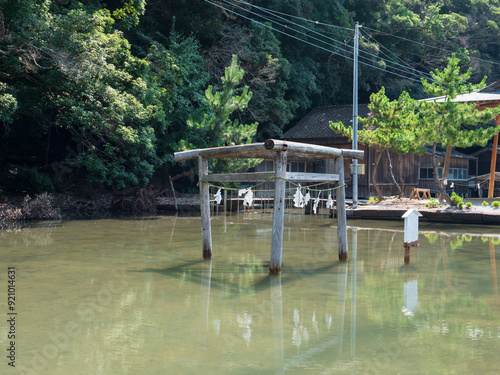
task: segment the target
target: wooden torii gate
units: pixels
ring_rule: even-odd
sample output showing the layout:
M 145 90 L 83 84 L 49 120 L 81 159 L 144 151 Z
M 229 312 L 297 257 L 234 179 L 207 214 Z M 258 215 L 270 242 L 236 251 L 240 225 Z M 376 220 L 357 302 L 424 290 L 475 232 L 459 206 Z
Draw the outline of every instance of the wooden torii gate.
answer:
M 212 257 L 212 244 L 210 219 L 209 182 L 261 181 L 274 177 L 275 183 L 270 271 L 273 274 L 278 274 L 281 270 L 286 184 L 286 180 L 298 182 L 302 181 L 333 182 L 337 184 L 338 190 L 336 195 L 337 211 L 337 226 L 339 259 L 343 261 L 348 259 L 347 227 L 346 222 L 344 167 L 344 157 L 362 159 L 364 151 L 331 148 L 323 146 L 269 139 L 263 143 L 259 143 L 184 151 L 175 153 L 175 161 L 198 159 L 200 199 L 202 239 L 202 250 L 203 258 L 208 259 Z M 262 158 L 275 160 L 275 172 L 253 172 L 222 174 L 208 174 L 208 158 Z M 334 159 L 334 174 L 294 172 L 286 172 L 287 160 L 295 160 L 297 159 Z

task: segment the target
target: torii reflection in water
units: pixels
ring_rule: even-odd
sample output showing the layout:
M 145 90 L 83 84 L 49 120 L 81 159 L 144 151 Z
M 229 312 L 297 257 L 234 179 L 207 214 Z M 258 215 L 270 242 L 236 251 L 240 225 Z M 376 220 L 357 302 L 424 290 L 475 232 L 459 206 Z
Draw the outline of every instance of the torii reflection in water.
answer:
M 300 368 L 310 361 L 320 356 L 332 361 L 332 369 L 339 366 L 339 362 L 344 366 L 353 366 L 356 350 L 356 317 L 357 247 L 357 230 L 352 230 L 352 259 L 349 263 L 340 262 L 313 270 L 302 270 L 303 274 L 288 275 L 268 276 L 258 282 L 260 288 L 268 297 L 256 304 L 255 309 L 251 312 L 238 315 L 236 319 L 239 329 L 238 334 L 234 335 L 226 330 L 223 335 L 228 336 L 227 340 L 232 351 L 243 340 L 248 346 L 256 335 L 271 335 L 272 365 L 274 374 L 283 374 L 288 370 L 295 368 Z M 284 314 L 288 317 L 284 321 L 283 300 L 287 301 L 287 294 L 293 294 L 296 283 L 306 282 L 309 278 L 314 276 L 316 271 L 329 273 L 332 271 L 333 280 L 337 285 L 331 297 L 335 296 L 332 304 L 324 309 L 326 335 L 317 331 L 317 342 L 313 345 L 309 344 L 300 354 L 289 356 L 289 345 L 285 342 L 290 339 L 284 328 L 289 329 L 291 310 Z M 212 260 L 203 260 L 200 281 L 199 337 L 198 342 L 201 351 L 207 351 L 210 345 L 208 331 L 212 328 L 209 321 L 210 301 L 210 289 L 213 283 Z M 301 306 L 290 306 L 296 315 L 297 325 L 303 329 L 296 333 L 303 336 L 299 340 L 308 340 L 307 326 L 305 320 L 300 321 Z M 347 291 L 350 279 L 351 286 L 351 329 L 345 332 Z M 345 345 L 346 337 L 345 333 L 350 334 L 350 358 L 346 358 Z M 318 312 L 316 307 L 313 313 L 313 327 L 316 320 L 316 329 L 321 319 L 317 320 Z M 226 324 L 215 318 L 214 325 L 224 326 Z M 318 294 L 322 302 L 328 304 L 324 296 Z M 265 293 L 267 283 L 269 290 L 269 294 Z M 260 318 L 264 324 L 260 325 Z

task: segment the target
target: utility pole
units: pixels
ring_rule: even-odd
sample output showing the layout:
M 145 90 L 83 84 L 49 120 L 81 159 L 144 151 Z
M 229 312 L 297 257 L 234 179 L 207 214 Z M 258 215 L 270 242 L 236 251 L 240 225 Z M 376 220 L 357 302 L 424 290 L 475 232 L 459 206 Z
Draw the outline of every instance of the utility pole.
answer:
M 358 61 L 359 39 L 359 24 L 357 21 L 355 26 L 354 49 L 354 62 L 353 85 L 353 119 L 352 124 L 353 128 L 352 149 L 354 150 L 358 150 Z M 353 159 L 353 203 L 352 208 L 357 208 L 358 200 L 358 163 L 357 159 Z

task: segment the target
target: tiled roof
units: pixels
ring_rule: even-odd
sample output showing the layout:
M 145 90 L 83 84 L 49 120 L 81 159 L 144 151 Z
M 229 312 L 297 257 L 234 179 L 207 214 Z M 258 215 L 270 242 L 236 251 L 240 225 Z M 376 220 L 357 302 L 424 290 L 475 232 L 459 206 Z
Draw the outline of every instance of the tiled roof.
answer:
M 500 80 L 498 81 L 496 81 L 488 85 L 479 91 L 480 92 L 495 92 L 500 93 Z
M 486 152 L 493 152 L 493 146 L 491 145 L 486 147 L 485 147 L 471 154 L 473 156 L 478 156 Z M 500 152 L 500 148 L 497 149 L 497 154 L 499 154 Z
M 489 180 L 490 176 L 490 173 L 470 178 L 469 180 L 475 180 L 482 181 Z M 500 181 L 500 172 L 495 172 L 495 181 Z
M 456 98 L 451 100 L 453 102 L 462 102 L 466 103 L 483 102 L 496 102 L 500 101 L 500 93 L 493 91 L 491 92 L 475 92 L 467 94 L 458 95 Z M 435 97 L 421 100 L 423 101 L 434 102 L 445 102 L 445 96 L 441 96 L 439 97 Z
M 352 125 L 353 111 L 353 105 L 345 105 L 343 106 L 331 106 L 317 107 L 310 112 L 296 125 L 284 134 L 285 139 L 328 138 L 339 137 L 340 135 L 334 132 L 329 126 L 329 121 L 337 122 L 341 122 L 346 126 Z M 366 104 L 360 104 L 358 107 L 358 117 L 367 117 L 369 112 L 368 105 Z M 362 124 L 358 120 L 358 129 L 362 129 Z
M 478 158 L 477 157 L 472 155 L 468 155 L 460 152 L 452 148 L 452 152 L 451 155 L 453 158 L 466 159 L 474 160 Z M 437 151 L 436 149 L 436 156 L 445 157 L 446 153 L 446 150 L 442 150 L 438 149 Z M 424 147 L 426 150 L 426 154 L 432 154 L 432 146 L 428 146 Z
M 459 95 L 451 102 L 464 102 L 468 103 L 489 102 L 500 102 L 500 81 L 497 81 L 490 84 L 482 89 L 478 91 L 466 94 Z M 443 96 L 438 97 L 423 99 L 423 101 L 443 102 L 446 98 Z

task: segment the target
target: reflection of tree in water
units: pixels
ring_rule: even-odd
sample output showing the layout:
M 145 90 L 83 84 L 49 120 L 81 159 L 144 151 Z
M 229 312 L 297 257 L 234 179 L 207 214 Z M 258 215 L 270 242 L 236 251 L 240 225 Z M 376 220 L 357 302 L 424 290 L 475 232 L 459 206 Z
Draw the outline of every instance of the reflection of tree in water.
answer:
M 12 223 L 8 223 L 7 227 L 0 231 L 0 237 L 4 237 L 9 236 L 9 243 L 14 246 L 17 246 L 20 240 L 26 247 L 33 246 L 46 247 L 53 244 L 52 232 L 56 229 L 58 223 L 47 223 L 42 227 L 27 227 L 18 222 L 14 222 Z M 18 235 L 11 236 L 15 233 Z
M 53 244 L 54 241 L 52 237 L 52 233 L 55 229 L 55 225 L 53 226 L 49 226 L 41 228 L 28 228 L 21 231 L 21 236 L 22 234 L 23 241 L 26 246 L 33 246 L 46 247 Z
M 492 300 L 488 245 L 497 237 L 486 237 L 488 241 L 484 244 L 480 235 L 463 235 L 460 247 L 452 250 L 451 243 L 458 243 L 457 236 L 438 232 L 422 234 L 410 268 L 403 269 L 403 234 L 388 230 L 359 230 L 358 261 L 354 255 L 354 241 L 350 242 L 350 261 L 342 266 L 333 260 L 336 251 L 328 245 L 336 242 L 335 233 L 328 225 L 324 235 L 289 225 L 290 245 L 287 255 L 288 266 L 279 279 L 269 278 L 266 252 L 259 252 L 260 239 L 268 234 L 246 225 L 235 225 L 237 230 L 230 229 L 219 237 L 220 248 L 211 273 L 204 272 L 207 264 L 197 252 L 183 250 L 193 246 L 192 232 L 199 236 L 199 222 L 170 217 L 120 224 L 116 229 L 120 234 L 134 227 L 133 240 L 123 237 L 117 241 L 106 232 L 106 247 L 92 253 L 114 262 L 95 269 L 93 260 L 84 265 L 85 280 L 93 280 L 93 288 L 81 295 L 85 310 L 93 308 L 96 314 L 90 322 L 71 316 L 86 333 L 80 341 L 88 362 L 82 365 L 89 372 L 96 368 L 111 371 L 129 372 L 136 365 L 148 366 L 167 352 L 169 364 L 177 370 L 188 363 L 196 369 L 207 368 L 206 373 L 221 373 L 225 367 L 218 359 L 227 357 L 233 366 L 262 365 L 261 372 L 273 366 L 277 373 L 299 371 L 312 364 L 328 373 L 343 366 L 355 373 L 393 373 L 395 369 L 411 369 L 414 363 L 430 373 L 463 372 L 491 373 L 491 348 L 500 333 L 498 312 Z M 59 239 L 54 227 L 22 229 L 22 233 L 9 236 L 21 246 L 48 246 Z M 417 299 L 405 301 L 404 283 L 415 288 L 418 281 L 418 308 L 414 309 Z M 159 229 L 165 241 L 159 248 L 152 242 Z M 126 270 L 121 278 L 107 275 L 115 267 Z M 401 311 L 403 304 L 412 310 L 413 316 L 405 316 Z M 469 254 L 483 254 L 481 259 L 466 260 Z M 54 331 L 63 331 L 65 322 L 63 318 Z M 484 353 L 484 364 L 471 368 Z M 310 249 L 298 256 L 294 249 Z M 389 354 L 389 362 L 375 360 Z M 76 261 L 88 259 L 75 253 Z M 356 350 L 349 356 L 348 343 Z M 70 307 L 69 312 L 78 312 L 77 307 Z M 374 363 L 381 367 L 368 367 Z
M 22 225 L 18 222 L 8 221 L 4 221 L 6 222 L 0 222 L 0 236 L 2 236 L 2 237 L 7 233 L 17 232 L 21 231 L 22 227 Z

